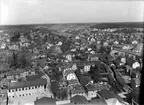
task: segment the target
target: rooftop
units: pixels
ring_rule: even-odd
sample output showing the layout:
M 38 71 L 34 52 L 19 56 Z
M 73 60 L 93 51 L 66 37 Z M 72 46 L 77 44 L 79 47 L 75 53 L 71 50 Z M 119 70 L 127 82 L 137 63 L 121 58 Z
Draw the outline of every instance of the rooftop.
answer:
M 33 80 L 41 79 L 42 75 L 34 75 L 30 76 L 26 76 L 26 80 L 29 81 L 35 81 Z
M 46 79 L 36 79 L 38 80 L 31 81 L 17 82 L 13 82 L 9 83 L 8 89 L 12 89 L 21 88 L 27 87 L 34 86 L 46 85 L 47 83 Z
M 83 93 L 85 92 L 84 88 L 80 85 L 75 85 L 75 86 L 72 90 L 71 88 L 71 92 L 72 94 Z
M 86 98 L 83 96 L 77 95 L 75 96 L 70 99 L 72 103 L 77 104 L 87 104 L 88 102 Z
M 44 98 L 39 99 L 34 102 L 34 105 L 56 105 L 56 100 L 51 98 L 46 97 L 42 97 Z

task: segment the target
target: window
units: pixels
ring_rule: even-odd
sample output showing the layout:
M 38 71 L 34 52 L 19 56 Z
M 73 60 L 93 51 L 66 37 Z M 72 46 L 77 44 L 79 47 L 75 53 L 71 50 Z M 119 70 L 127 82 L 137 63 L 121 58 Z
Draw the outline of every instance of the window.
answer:
M 31 88 L 34 89 L 34 87 Z
M 11 91 L 14 92 L 14 90 Z
M 31 93 L 28 94 L 31 95 Z
M 37 87 L 38 86 L 35 86 L 35 90 Z
M 15 97 L 13 96 L 12 96 L 13 98 Z
M 21 97 L 21 95 L 18 96 Z
M 21 89 L 24 90 L 24 88 Z
M 24 89 L 27 90 L 27 88 Z
M 11 90 L 8 91 L 11 92 Z
M 23 95 L 24 97 L 24 94 Z
M 21 88 L 18 90 L 21 91 Z
M 30 91 L 30 86 L 29 89 Z
M 17 89 L 14 90 L 17 91 Z

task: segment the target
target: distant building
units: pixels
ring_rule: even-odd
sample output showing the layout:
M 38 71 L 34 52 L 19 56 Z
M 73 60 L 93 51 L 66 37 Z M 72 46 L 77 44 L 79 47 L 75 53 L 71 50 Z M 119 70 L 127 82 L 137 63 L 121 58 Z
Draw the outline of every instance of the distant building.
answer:
M 66 54 L 66 58 L 68 61 L 72 61 L 72 56 L 73 55 L 69 54 L 67 56 Z

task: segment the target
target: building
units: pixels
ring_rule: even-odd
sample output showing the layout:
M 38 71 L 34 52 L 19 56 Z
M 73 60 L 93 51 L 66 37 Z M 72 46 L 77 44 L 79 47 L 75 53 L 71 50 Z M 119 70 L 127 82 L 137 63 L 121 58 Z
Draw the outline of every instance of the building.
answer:
M 97 92 L 102 90 L 105 89 L 109 89 L 109 86 L 106 84 L 100 84 L 97 83 L 93 84 L 88 84 L 86 87 L 88 94 L 87 94 L 89 99 L 91 99 L 95 97 L 97 97 Z
M 7 105 L 7 100 L 8 102 L 7 97 L 7 93 L 6 89 L 0 89 L 0 105 Z
M 10 82 L 8 86 L 7 95 L 8 93 L 8 98 L 11 100 L 15 100 L 15 98 L 29 96 L 34 95 L 38 97 L 39 97 L 46 92 L 46 87 L 47 83 L 46 79 L 36 79 L 38 80 L 31 81 L 17 82 Z
M 99 60 L 99 59 L 102 55 L 99 53 L 95 53 L 97 54 L 89 54 L 88 56 L 88 60 L 91 61 L 95 61 Z
M 84 64 L 83 72 L 87 72 L 90 71 L 90 67 L 93 65 L 95 65 L 95 62 L 93 61 L 87 61 L 89 62 L 84 62 L 83 66 Z
M 84 88 L 80 85 L 78 84 L 79 85 L 75 85 L 69 88 L 69 96 L 72 97 L 77 96 L 75 95 L 86 96 Z
M 97 91 L 98 91 L 95 87 L 94 85 L 90 84 L 89 83 L 86 87 L 87 89 L 87 93 L 88 91 L 87 95 L 89 99 L 90 100 L 95 97 L 97 97 Z

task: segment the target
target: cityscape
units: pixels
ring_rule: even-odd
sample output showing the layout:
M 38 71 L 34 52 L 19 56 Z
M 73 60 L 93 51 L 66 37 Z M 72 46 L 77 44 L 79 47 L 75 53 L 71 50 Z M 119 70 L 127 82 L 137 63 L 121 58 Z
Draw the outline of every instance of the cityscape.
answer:
M 70 23 L 65 23 L 26 24 L 12 25 L 0 25 L 0 105 L 140 105 L 140 89 L 142 73 L 141 73 L 143 66 L 143 43 L 144 33 L 143 22 L 96 22 Z

